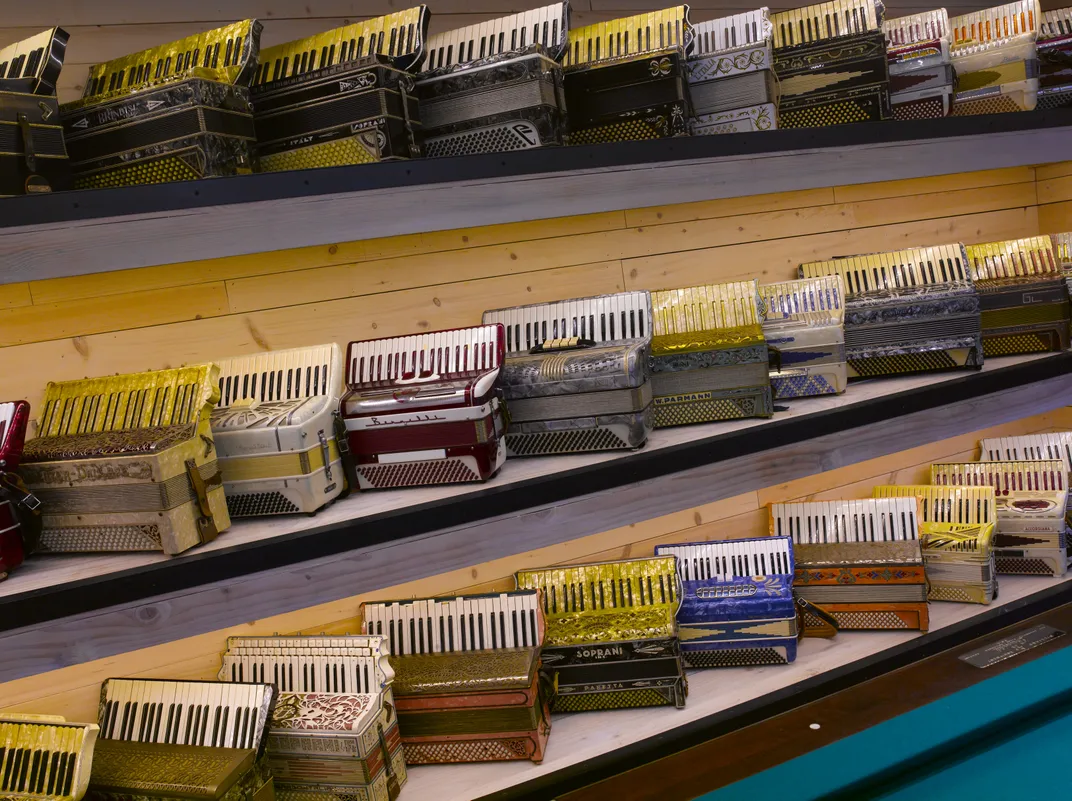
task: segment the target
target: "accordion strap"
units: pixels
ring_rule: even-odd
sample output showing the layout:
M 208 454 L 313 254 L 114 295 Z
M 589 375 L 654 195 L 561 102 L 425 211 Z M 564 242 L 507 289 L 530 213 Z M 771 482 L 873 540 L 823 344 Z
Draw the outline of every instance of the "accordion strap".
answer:
M 41 501 L 29 491 L 17 474 L 0 470 L 0 500 L 11 502 L 15 517 L 19 525 L 19 532 L 22 540 L 24 554 L 29 555 L 37 550 L 42 530 L 42 520 L 40 511 Z
M 202 477 L 199 469 L 194 459 L 190 458 L 185 461 L 187 476 L 201 513 L 196 522 L 201 543 L 203 544 L 213 541 L 219 535 L 219 529 L 214 518 L 208 496 L 208 491 L 210 486 L 220 485 L 222 481 L 219 471 L 207 481 Z
M 334 434 L 346 482 L 346 487 L 338 497 L 340 499 L 347 497 L 351 492 L 356 492 L 359 486 L 355 463 L 349 448 L 347 432 L 344 421 L 337 410 L 333 415 Z
M 795 599 L 799 621 L 798 626 L 798 638 L 811 637 L 832 638 L 839 632 L 839 625 L 836 620 L 831 614 L 821 607 L 800 597 L 795 595 Z

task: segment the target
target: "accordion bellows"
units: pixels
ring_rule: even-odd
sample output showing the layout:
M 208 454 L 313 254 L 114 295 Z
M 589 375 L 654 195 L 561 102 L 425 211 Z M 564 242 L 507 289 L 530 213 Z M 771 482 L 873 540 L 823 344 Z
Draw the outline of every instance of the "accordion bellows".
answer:
M 26 492 L 17 472 L 22 455 L 30 408 L 28 402 L 20 401 L 0 402 L 0 581 L 5 578 L 24 561 L 25 557 L 37 547 L 36 530 L 28 531 L 23 528 L 23 520 L 29 516 L 38 515 L 39 500 Z
M 1040 67 L 1039 88 L 1037 96 L 1037 107 L 1043 109 L 1062 107 L 1072 104 L 1072 7 L 1045 11 L 1037 42 L 1037 51 Z
M 87 791 L 99 729 L 95 724 L 68 723 L 63 717 L 30 715 L 0 714 L 0 796 L 7 801 L 81 801 Z M 20 769 L 21 765 L 32 763 L 33 770 Z
M 956 80 L 950 53 L 950 26 L 947 10 L 942 8 L 884 21 L 883 28 L 887 41 L 893 115 L 896 120 L 907 120 L 944 117 L 951 114 Z
M 1019 0 L 1011 3 L 950 18 L 952 34 L 952 60 L 957 76 L 957 90 L 954 101 L 954 115 L 969 115 L 1033 110 L 1037 104 L 1039 65 L 1036 44 L 1042 14 L 1038 0 Z
M 208 364 L 158 371 L 52 383 L 46 389 L 37 438 L 26 443 L 21 472 L 26 483 L 43 503 L 42 552 L 114 551 L 162 551 L 173 555 L 212 540 L 230 524 L 210 422 L 211 411 L 219 397 L 217 365 Z

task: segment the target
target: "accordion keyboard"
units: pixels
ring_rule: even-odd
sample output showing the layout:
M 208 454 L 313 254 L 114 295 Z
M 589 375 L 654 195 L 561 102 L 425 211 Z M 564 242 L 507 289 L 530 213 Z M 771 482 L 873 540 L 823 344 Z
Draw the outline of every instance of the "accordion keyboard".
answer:
M 655 292 L 652 297 L 653 315 L 653 334 L 658 337 L 721 329 L 729 329 L 756 326 L 760 324 L 757 284 L 754 280 Z
M 940 8 L 935 10 L 927 11 L 887 20 L 882 24 L 889 50 L 896 50 L 936 41 L 948 41 L 950 36 L 950 23 L 946 9 Z
M 59 28 L 52 28 L 0 49 L 0 91 L 7 91 L 49 95 L 55 94 L 59 69 L 62 65 L 69 34 Z
M 771 511 L 773 534 L 780 536 L 791 536 L 795 544 L 821 544 L 912 541 L 918 540 L 917 501 L 915 497 L 797 503 L 793 504 L 772 504 Z
M 1034 276 L 1056 275 L 1060 272 L 1053 250 L 1052 241 L 1048 235 L 1021 239 L 971 245 L 967 246 L 966 251 L 975 281 Z
M 281 692 L 378 694 L 389 681 L 389 665 L 385 671 L 386 654 L 380 637 L 354 636 L 335 637 L 229 637 L 227 650 L 224 655 L 220 678 L 232 682 L 273 682 Z
M 704 57 L 769 40 L 772 33 L 772 25 L 766 7 L 755 10 L 693 25 L 694 43 L 691 57 Z
M 1042 15 L 1038 0 L 1021 0 L 1016 2 L 969 13 L 951 18 L 953 56 L 962 56 L 1000 47 L 1014 40 L 1035 41 Z
M 486 324 L 479 327 L 349 343 L 347 355 L 347 383 L 351 388 L 369 384 L 390 383 L 395 384 L 453 378 L 480 372 L 497 371 L 503 360 L 503 333 L 500 326 Z
M 933 464 L 931 480 L 934 485 L 992 486 L 1000 496 L 1019 491 L 1064 493 L 1067 488 L 1067 472 L 1063 462 L 1054 460 L 1036 461 L 1011 461 Z
M 793 559 L 789 537 L 769 537 L 727 542 L 714 542 L 665 546 L 658 546 L 657 554 L 677 557 L 678 563 L 678 573 L 683 581 L 701 581 L 706 580 L 729 581 L 733 579 L 772 575 L 790 575 L 793 571 Z
M 837 275 L 760 285 L 759 289 L 766 322 L 790 321 L 810 325 L 842 325 L 844 320 L 844 303 L 841 277 Z
M 679 602 L 679 591 L 675 560 L 671 557 L 656 557 L 649 559 L 555 567 L 519 572 L 516 579 L 522 588 L 540 590 L 545 614 L 549 621 L 572 617 L 580 613 L 603 614 L 615 611 L 624 618 L 630 615 L 631 610 L 648 607 L 662 607 L 668 612 L 671 622 Z
M 1039 41 L 1062 38 L 1072 36 L 1072 7 L 1048 11 L 1044 13 L 1039 31 Z
M 880 30 L 881 20 L 875 0 L 839 0 L 833 3 L 824 3 L 778 13 L 772 15 L 774 48 L 782 48 L 818 42 L 843 36 L 861 34 Z
M 1057 261 L 1060 265 L 1066 269 L 1072 269 L 1072 233 L 1051 234 L 1052 247 Z
M 88 785 L 93 748 L 98 734 L 97 725 L 66 723 L 61 719 L 8 717 L 0 716 L 0 796 L 7 801 L 26 799 L 40 799 L 44 801 L 71 801 L 82 798 Z
M 970 525 L 985 525 L 995 523 L 995 493 L 992 487 L 984 486 L 893 485 L 875 487 L 873 493 L 875 498 L 918 498 L 921 503 L 921 521 L 925 523 L 948 523 Z
M 558 2 L 539 8 L 438 34 L 429 39 L 422 71 L 446 68 L 520 49 L 535 44 L 543 45 L 552 59 L 559 60 L 565 48 L 569 27 L 569 2 Z
M 646 290 L 609 295 L 486 311 L 483 317 L 483 323 L 502 323 L 506 329 L 506 349 L 509 354 L 526 353 L 534 347 L 547 341 L 575 337 L 601 343 L 606 343 L 631 339 L 651 339 L 651 296 Z
M 1059 432 L 1057 433 L 983 439 L 980 443 L 983 459 L 987 461 L 1042 461 L 1059 460 L 1064 463 L 1066 470 L 1072 470 L 1072 432 Z
M 0 404 L 0 455 L 6 454 L 8 447 L 8 437 L 13 430 L 15 414 L 17 406 L 15 402 L 4 402 Z
M 575 67 L 605 60 L 635 56 L 676 48 L 687 54 L 692 42 L 692 26 L 688 19 L 688 6 L 681 5 L 646 14 L 642 14 L 574 29 L 569 32 L 568 46 L 564 62 L 565 67 Z
M 844 279 L 846 292 L 850 295 L 879 290 L 906 289 L 952 283 L 971 285 L 964 248 L 959 244 L 946 245 L 840 258 L 800 265 L 800 276 L 804 278 L 838 274 Z
M 338 392 L 339 378 L 336 369 L 335 345 L 325 345 L 313 347 L 273 352 L 219 361 L 220 371 L 219 385 L 221 397 L 218 406 L 223 408 L 244 400 L 263 402 L 283 401 L 327 395 Z

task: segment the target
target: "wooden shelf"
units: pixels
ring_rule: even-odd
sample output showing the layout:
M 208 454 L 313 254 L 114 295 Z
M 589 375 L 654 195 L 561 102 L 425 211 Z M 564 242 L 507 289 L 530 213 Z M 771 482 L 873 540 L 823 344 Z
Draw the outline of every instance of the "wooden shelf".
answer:
M 0 283 L 45 279 L 381 237 L 839 185 L 903 179 L 1037 164 L 1066 159 L 1072 126 L 1072 108 L 1051 111 L 658 140 L 264 174 L 191 182 L 0 199 Z
M 745 420 L 655 431 L 645 448 L 635 452 L 508 460 L 500 475 L 487 484 L 362 493 L 328 507 L 316 515 L 239 521 L 212 544 L 172 559 L 159 554 L 44 556 L 32 559 L 0 585 L 0 682 L 106 657 L 324 603 L 560 543 L 1058 408 L 1067 404 L 1072 388 L 1072 353 L 988 360 L 985 369 L 853 383 L 845 395 L 799 400 L 780 407 L 772 420 Z

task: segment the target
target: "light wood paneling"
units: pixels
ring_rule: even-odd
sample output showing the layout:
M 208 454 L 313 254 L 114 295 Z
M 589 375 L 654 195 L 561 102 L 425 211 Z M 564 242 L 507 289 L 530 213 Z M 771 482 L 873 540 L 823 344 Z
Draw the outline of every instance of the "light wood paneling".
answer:
M 1072 175 L 1072 161 L 1065 161 L 1051 164 L 1038 166 L 1036 169 L 1036 176 L 1038 181 L 1044 181 L 1065 176 Z
M 1041 233 L 1059 233 L 1072 231 L 1072 199 L 1064 202 L 1040 206 L 1038 210 L 1039 216 L 1039 228 Z
M 1029 183 L 1036 180 L 1036 169 L 1032 167 L 1020 167 L 998 170 L 980 171 L 961 174 L 846 186 L 833 188 L 836 202 L 847 203 L 888 198 L 973 189 L 977 190 L 1000 185 Z
M 1038 203 L 1045 204 L 1064 201 L 1072 198 L 1072 174 L 1038 181 Z
M 22 282 L 23 283 L 5 284 L 0 284 L 0 310 L 5 309 L 11 309 L 30 305 L 32 302 L 32 297 L 30 292 L 28 283 Z

